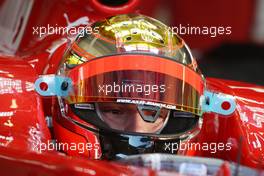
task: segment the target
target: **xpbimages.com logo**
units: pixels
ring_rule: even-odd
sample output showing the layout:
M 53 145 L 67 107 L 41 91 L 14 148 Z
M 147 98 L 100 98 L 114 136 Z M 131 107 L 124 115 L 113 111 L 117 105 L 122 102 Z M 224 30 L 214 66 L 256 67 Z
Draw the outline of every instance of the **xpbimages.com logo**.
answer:
M 59 142 L 56 140 L 54 141 L 49 141 L 46 143 L 37 143 L 33 145 L 33 150 L 41 153 L 44 151 L 55 151 L 53 150 L 62 151 L 67 151 L 71 150 L 72 151 L 76 151 L 81 154 L 86 152 L 89 151 L 93 150 L 97 152 L 99 151 L 100 145 L 99 143 L 74 143 L 76 142 L 66 143 Z
M 114 84 L 100 85 L 98 87 L 98 91 L 99 93 L 103 93 L 106 95 L 108 95 L 112 93 L 142 93 L 146 95 L 150 95 L 151 93 L 155 93 L 159 92 L 160 93 L 164 93 L 166 90 L 166 86 L 164 85 L 160 85 L 142 84 L 136 84 L 126 83 L 122 82 L 122 84 L 118 84 L 115 82 L 112 83 Z
M 231 150 L 232 146 L 232 144 L 230 143 L 209 143 L 205 142 L 201 143 L 192 143 L 187 142 L 187 143 L 182 142 L 176 143 L 178 142 L 169 142 L 164 144 L 164 151 L 171 153 L 174 153 L 178 151 L 192 150 L 193 151 L 207 151 L 213 154 L 217 152 L 218 151 L 227 151 Z
M 81 26 L 77 27 L 73 26 L 72 27 L 58 26 L 58 24 L 54 25 L 47 24 L 49 25 L 45 26 L 36 26 L 32 27 L 33 31 L 33 35 L 36 35 L 40 37 L 40 38 L 45 36 L 52 35 L 79 35 L 79 37 L 85 36 L 85 34 L 99 33 L 99 28 L 97 27 L 93 28 L 89 26 Z
M 177 26 L 173 26 L 169 28 L 173 33 L 173 34 L 186 35 L 200 35 L 209 36 L 213 38 L 216 37 L 226 35 L 231 35 L 232 33 L 232 27 L 230 26 L 193 26 L 189 24 L 185 25 L 180 24 Z

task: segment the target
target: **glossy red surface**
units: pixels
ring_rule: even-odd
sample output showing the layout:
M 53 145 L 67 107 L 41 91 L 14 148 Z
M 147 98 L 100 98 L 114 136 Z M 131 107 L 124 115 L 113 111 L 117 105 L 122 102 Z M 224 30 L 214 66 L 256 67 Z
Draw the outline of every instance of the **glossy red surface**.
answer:
M 264 140 L 263 135 L 264 129 L 262 126 L 264 115 L 263 107 L 264 103 L 264 88 L 262 87 L 239 82 L 230 81 L 208 78 L 207 80 L 208 88 L 215 91 L 229 94 L 234 96 L 237 104 L 237 108 L 235 112 L 231 115 L 227 117 L 219 115 L 212 113 L 208 113 L 204 114 L 204 118 L 202 130 L 198 138 L 200 142 L 204 142 L 208 141 L 213 142 L 221 142 L 225 143 L 230 142 L 232 145 L 231 150 L 227 151 L 219 151 L 214 154 L 204 151 L 197 155 L 212 157 L 218 157 L 227 160 L 236 161 L 240 150 L 241 150 L 241 164 L 253 167 L 259 168 L 264 168 L 263 162 L 262 162 L 264 158 L 263 151 Z
M 78 158 L 71 157 L 67 157 L 62 155 L 49 153 L 42 154 L 26 152 L 22 152 L 19 150 L 9 149 L 5 147 L 0 147 L 0 153 L 1 151 L 0 160 L 1 175 L 77 175 L 107 175 L 111 176 L 122 175 L 140 175 L 142 174 L 151 176 L 158 175 L 155 171 L 148 169 L 122 165 L 111 162 L 102 161 L 98 160 L 90 160 Z
M 30 151 L 34 150 L 33 144 L 34 145 L 40 142 L 46 142 L 50 137 L 49 131 L 46 125 L 43 110 L 42 102 L 40 96 L 35 92 L 34 87 L 34 83 L 37 76 L 34 69 L 23 60 L 15 58 L 1 56 L 0 61 L 0 94 L 1 98 L 0 115 L 1 132 L 0 145 L 10 148 L 22 148 L 26 151 Z
M 55 73 L 57 69 L 67 45 L 67 39 L 66 35 L 48 35 L 41 38 L 33 34 L 33 26 L 40 26 L 54 25 L 63 26 L 71 25 L 82 26 L 108 15 L 118 13 L 119 12 L 96 6 L 99 4 L 90 4 L 93 0 L 71 1 L 55 1 L 51 3 L 48 1 L 40 1 L 36 0 L 33 4 L 30 17 L 26 23 L 26 27 L 22 38 L 17 50 L 11 52 L 11 56 L 0 56 L 0 145 L 0 161 L 1 175 L 27 175 L 31 174 L 36 175 L 46 174 L 51 175 L 63 174 L 88 175 L 112 175 L 125 174 L 129 175 L 146 173 L 146 175 L 155 175 L 156 173 L 149 169 L 138 168 L 130 166 L 122 166 L 116 163 L 83 159 L 82 156 L 74 157 L 70 157 L 56 151 L 43 151 L 40 155 L 38 148 L 36 148 L 37 144 L 46 143 L 51 139 L 51 135 L 47 127 L 45 120 L 45 116 L 51 116 L 53 108 L 51 98 L 41 98 L 34 90 L 34 82 L 40 74 L 51 74 Z M 264 87 L 237 82 L 211 78 L 207 78 L 207 86 L 210 91 L 220 92 L 234 96 L 237 104 L 237 109 L 231 116 L 223 116 L 212 113 L 205 113 L 203 117 L 203 125 L 200 133 L 194 140 L 200 143 L 230 143 L 232 149 L 228 150 L 217 151 L 214 153 L 207 151 L 186 151 L 185 154 L 191 156 L 199 156 L 217 158 L 236 162 L 240 152 L 241 154 L 241 164 L 255 168 L 264 168 L 264 152 L 264 130 L 263 126 L 264 118 Z M 86 141 L 89 134 L 77 137 L 79 135 L 69 133 L 65 135 L 66 130 L 62 127 L 59 127 L 56 137 L 66 141 Z M 120 7 L 122 13 L 136 12 L 140 7 L 140 2 L 136 0 L 131 0 L 131 6 Z M 230 175 L 230 171 L 227 164 L 222 166 L 219 175 Z M 3 52 L 10 54 L 10 49 L 6 48 Z M 86 156 L 92 155 L 96 155 L 93 153 Z
M 229 168 L 230 168 L 229 164 L 226 162 L 224 163 L 223 163 L 220 170 L 219 171 L 216 175 L 219 176 L 225 175 L 226 176 L 230 176 L 233 174 L 231 173 Z

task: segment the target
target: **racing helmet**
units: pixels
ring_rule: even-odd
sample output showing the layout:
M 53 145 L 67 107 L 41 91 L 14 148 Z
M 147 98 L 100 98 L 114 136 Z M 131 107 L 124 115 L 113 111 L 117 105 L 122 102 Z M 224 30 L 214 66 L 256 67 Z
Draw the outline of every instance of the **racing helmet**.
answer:
M 135 154 L 152 153 L 177 153 L 177 151 L 165 150 L 165 144 L 174 143 L 192 138 L 199 132 L 201 124 L 201 101 L 204 85 L 204 80 L 190 51 L 184 41 L 167 26 L 159 21 L 149 17 L 137 14 L 128 14 L 113 16 L 94 23 L 87 30 L 82 31 L 70 45 L 64 55 L 58 70 L 57 75 L 71 81 L 61 85 L 61 89 L 68 90 L 67 94 L 57 98 L 54 104 L 54 132 L 57 142 L 63 142 L 85 144 L 85 151 L 75 151 L 68 148 L 63 150 L 70 155 L 81 155 L 89 158 L 116 159 Z

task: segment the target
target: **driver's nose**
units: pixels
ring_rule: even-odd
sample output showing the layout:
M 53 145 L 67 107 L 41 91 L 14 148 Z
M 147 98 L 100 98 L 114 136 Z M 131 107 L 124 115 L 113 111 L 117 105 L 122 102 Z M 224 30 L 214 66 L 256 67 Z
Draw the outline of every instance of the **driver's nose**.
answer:
M 152 131 L 152 129 L 148 129 L 152 126 L 151 124 L 153 123 L 146 122 L 143 120 L 139 112 L 135 112 L 129 115 L 131 116 L 129 117 L 125 128 L 126 131 L 140 132 L 144 133 L 142 132 L 148 132 Z
M 128 131 L 140 132 L 144 129 L 141 128 L 145 128 L 142 125 L 142 121 L 144 122 L 139 113 L 138 112 L 134 112 L 130 114 L 130 117 L 129 117 L 127 122 L 126 125 L 125 129 Z

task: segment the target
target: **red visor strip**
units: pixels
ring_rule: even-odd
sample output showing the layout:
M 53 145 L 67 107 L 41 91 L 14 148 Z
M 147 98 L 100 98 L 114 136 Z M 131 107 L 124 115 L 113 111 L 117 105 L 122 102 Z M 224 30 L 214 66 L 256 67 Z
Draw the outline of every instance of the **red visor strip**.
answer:
M 170 75 L 190 84 L 200 95 L 203 91 L 203 84 L 202 77 L 197 73 L 186 66 L 183 65 L 174 61 L 154 56 L 144 55 L 117 55 L 115 56 L 107 56 L 102 58 L 91 60 L 69 71 L 68 75 L 72 80 L 75 85 L 79 80 L 84 80 L 95 75 L 113 71 L 130 70 L 140 70 L 157 72 Z

